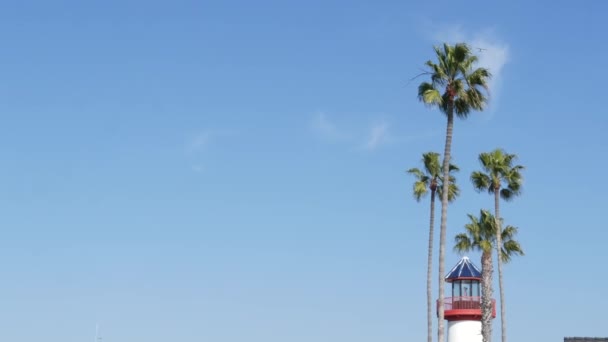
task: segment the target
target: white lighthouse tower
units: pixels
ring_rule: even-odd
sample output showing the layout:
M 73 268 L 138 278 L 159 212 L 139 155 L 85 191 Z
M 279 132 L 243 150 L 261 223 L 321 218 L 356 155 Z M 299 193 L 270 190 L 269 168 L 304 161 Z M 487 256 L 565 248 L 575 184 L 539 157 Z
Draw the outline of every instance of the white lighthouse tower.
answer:
M 468 257 L 463 257 L 453 268 L 445 278 L 447 283 L 451 283 L 452 293 L 452 297 L 446 297 L 444 303 L 444 316 L 448 323 L 448 342 L 482 342 L 481 327 L 481 291 L 480 287 L 481 277 L 481 271 L 470 261 Z M 496 317 L 495 305 L 495 301 L 492 300 L 493 311 L 492 318 Z

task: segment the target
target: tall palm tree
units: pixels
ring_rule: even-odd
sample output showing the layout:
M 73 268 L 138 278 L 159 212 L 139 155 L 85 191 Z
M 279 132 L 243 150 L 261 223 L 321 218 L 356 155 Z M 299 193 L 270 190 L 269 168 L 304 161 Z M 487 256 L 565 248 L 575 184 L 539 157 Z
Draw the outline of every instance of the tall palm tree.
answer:
M 476 171 L 471 174 L 471 179 L 476 190 L 479 191 L 487 191 L 494 196 L 495 217 L 498 227 L 500 228 L 500 197 L 508 201 L 520 194 L 522 182 L 522 178 L 521 171 L 525 168 L 520 165 L 513 165 L 517 159 L 516 154 L 509 154 L 500 149 L 495 149 L 494 151 L 480 154 L 479 158 L 483 171 Z M 502 342 L 507 342 L 506 325 L 506 314 L 503 278 L 502 259 L 498 258 L 497 262 L 498 268 L 500 298 L 501 330 Z M 500 229 L 496 231 L 496 250 L 497 256 L 500 252 L 498 246 L 501 246 L 501 242 Z
M 416 168 L 409 169 L 407 172 L 415 176 L 416 180 L 413 185 L 413 195 L 418 202 L 426 195 L 430 192 L 430 219 L 427 263 L 427 338 L 428 342 L 432 342 L 432 282 L 432 263 L 434 236 L 434 223 L 435 201 L 436 192 L 440 194 L 442 190 L 443 176 L 440 160 L 440 154 L 435 152 L 428 152 L 423 154 L 422 158 L 423 170 Z M 450 175 L 450 180 L 448 188 L 448 200 L 451 202 L 458 196 L 460 191 L 458 187 L 455 183 L 455 177 Z M 450 172 L 460 170 L 454 164 L 449 164 Z
M 502 243 L 497 245 L 500 252 L 498 259 L 508 263 L 513 255 L 524 255 L 523 251 L 520 245 L 514 238 L 518 229 L 512 226 L 508 226 L 503 230 L 499 230 L 497 221 L 488 210 L 481 210 L 479 218 L 469 214 L 470 223 L 465 225 L 465 233 L 458 234 L 455 238 L 455 245 L 454 249 L 459 252 L 467 252 L 472 250 L 481 251 L 482 277 L 482 336 L 484 342 L 490 342 L 492 333 L 492 297 L 493 293 L 492 278 L 493 267 L 492 254 L 493 245 L 496 243 L 496 236 L 500 235 Z
M 487 93 L 488 87 L 487 82 L 491 76 L 489 71 L 484 68 L 474 68 L 478 59 L 466 44 L 462 43 L 451 45 L 445 43 L 442 48 L 438 46 L 434 48 L 437 59 L 436 63 L 430 60 L 425 63 L 429 70 L 423 74 L 430 75 L 431 82 L 422 82 L 418 88 L 418 99 L 429 106 L 436 107 L 447 116 L 446 138 L 443 159 L 443 178 L 448 180 L 454 119 L 454 115 L 465 119 L 472 110 L 483 110 L 487 100 L 484 92 Z M 444 295 L 445 281 L 443 276 L 445 272 L 445 243 L 447 224 L 447 214 L 449 183 L 445 182 L 442 187 L 440 236 L 439 251 L 439 302 L 444 303 Z M 438 330 L 438 342 L 444 342 L 444 308 L 442 303 L 439 307 Z

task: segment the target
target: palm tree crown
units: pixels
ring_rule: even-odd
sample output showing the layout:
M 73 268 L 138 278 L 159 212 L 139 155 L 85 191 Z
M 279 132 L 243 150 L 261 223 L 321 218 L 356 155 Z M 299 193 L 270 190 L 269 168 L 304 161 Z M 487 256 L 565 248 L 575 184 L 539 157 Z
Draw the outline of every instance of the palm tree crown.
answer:
M 440 162 L 440 154 L 435 152 L 428 152 L 423 154 L 422 160 L 423 170 L 416 168 L 410 168 L 407 172 L 415 176 L 416 180 L 413 186 L 413 194 L 416 200 L 419 201 L 430 191 L 436 191 L 441 198 L 443 179 L 443 168 Z M 449 175 L 450 181 L 448 189 L 448 199 L 451 203 L 460 194 L 460 190 L 456 183 L 455 176 Z M 449 169 L 449 173 L 459 171 L 459 168 L 455 164 L 450 164 Z
M 495 151 L 479 154 L 479 160 L 485 173 L 482 171 L 476 171 L 471 174 L 471 180 L 476 190 L 481 191 L 487 190 L 489 194 L 494 194 L 498 190 L 501 198 L 508 201 L 521 193 L 521 187 L 523 180 L 521 172 L 524 168 L 522 165 L 513 165 L 517 159 L 517 155 L 507 153 L 501 149 L 495 149 Z
M 449 115 L 452 110 L 458 117 L 466 118 L 471 109 L 482 110 L 487 101 L 484 91 L 488 93 L 488 81 L 491 76 L 490 72 L 484 68 L 473 69 L 478 59 L 471 51 L 468 45 L 463 42 L 452 46 L 446 43 L 443 48 L 436 46 L 435 51 L 438 62 L 426 61 L 426 65 L 430 70 L 423 74 L 430 74 L 432 82 L 424 82 L 419 85 L 418 92 L 419 99 L 427 105 L 439 107 L 442 112 Z
M 497 226 L 494 216 L 487 210 L 481 210 L 479 218 L 469 214 L 470 223 L 465 225 L 465 233 L 456 234 L 454 250 L 458 252 L 481 251 L 481 252 L 490 253 L 494 246 Z M 521 246 L 514 238 L 519 228 L 509 225 L 502 230 L 501 235 L 502 240 L 501 255 L 502 262 L 509 262 L 514 255 L 525 255 Z

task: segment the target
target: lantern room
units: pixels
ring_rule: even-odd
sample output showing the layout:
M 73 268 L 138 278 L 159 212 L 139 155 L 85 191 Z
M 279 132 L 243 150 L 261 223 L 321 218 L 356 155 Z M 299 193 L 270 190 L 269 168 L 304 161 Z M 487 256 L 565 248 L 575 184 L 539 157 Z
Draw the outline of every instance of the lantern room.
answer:
M 451 297 L 446 297 L 444 304 L 444 316 L 446 320 L 481 320 L 481 271 L 472 263 L 468 257 L 463 257 L 452 269 L 445 278 L 445 281 L 451 285 Z M 493 300 L 493 309 L 492 316 L 496 317 L 495 309 L 495 305 Z
M 469 259 L 468 257 L 463 257 L 459 263 L 453 268 L 445 278 L 446 282 L 451 283 L 452 297 L 480 297 L 481 295 L 480 287 L 481 277 L 481 273 Z

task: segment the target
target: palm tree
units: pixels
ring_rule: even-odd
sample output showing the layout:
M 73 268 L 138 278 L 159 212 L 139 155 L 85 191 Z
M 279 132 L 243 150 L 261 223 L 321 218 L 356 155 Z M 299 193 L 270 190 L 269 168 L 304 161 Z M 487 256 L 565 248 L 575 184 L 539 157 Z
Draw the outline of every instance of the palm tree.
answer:
M 520 194 L 522 182 L 521 170 L 525 168 L 520 165 L 513 165 L 517 158 L 516 154 L 509 154 L 500 149 L 495 149 L 494 151 L 480 154 L 479 159 L 484 171 L 476 171 L 471 174 L 471 179 L 476 190 L 481 191 L 487 190 L 490 194 L 494 195 L 495 217 L 499 228 L 500 226 L 500 212 L 499 208 L 500 198 L 508 201 Z M 502 259 L 498 258 L 497 262 L 499 279 L 502 342 L 506 342 L 506 314 L 503 278 Z M 501 246 L 500 228 L 496 232 L 496 254 L 500 253 L 498 246 Z
M 436 107 L 447 116 L 447 123 L 443 165 L 443 178 L 448 180 L 454 119 L 454 115 L 465 119 L 472 110 L 482 110 L 487 101 L 484 91 L 488 90 L 487 80 L 492 76 L 486 68 L 473 68 L 478 58 L 473 54 L 467 44 L 461 43 L 450 45 L 445 43 L 442 48 L 438 46 L 434 48 L 437 59 L 437 64 L 430 60 L 425 63 L 429 70 L 423 74 L 430 75 L 431 82 L 422 82 L 418 88 L 418 99 L 429 106 Z M 445 271 L 445 243 L 447 224 L 447 212 L 449 188 L 449 182 L 444 182 L 442 189 L 441 204 L 441 214 L 439 256 L 439 302 L 443 304 L 445 281 L 443 277 Z M 438 342 L 444 342 L 444 307 L 440 304 L 438 323 Z
M 413 192 L 415 199 L 419 202 L 430 190 L 430 221 L 428 247 L 427 266 L 427 338 L 428 342 L 432 342 L 432 259 L 433 253 L 434 231 L 435 193 L 441 194 L 443 181 L 442 174 L 442 168 L 440 162 L 440 154 L 435 152 L 428 152 L 423 154 L 422 158 L 423 170 L 416 168 L 409 169 L 407 172 L 415 176 L 416 180 L 413 186 Z M 448 189 L 448 199 L 451 203 L 459 194 L 459 189 L 455 182 L 455 177 L 450 175 L 450 183 Z M 459 170 L 455 165 L 450 164 L 450 172 Z
M 481 210 L 479 218 L 469 214 L 470 223 L 465 225 L 465 233 L 458 234 L 455 238 L 455 245 L 454 249 L 459 252 L 467 252 L 472 250 L 481 251 L 482 277 L 482 336 L 484 342 L 490 342 L 492 333 L 492 297 L 493 293 L 492 280 L 493 265 L 492 256 L 492 252 L 493 246 L 496 241 L 496 236 L 500 235 L 502 243 L 498 249 L 500 252 L 498 259 L 506 262 L 510 261 L 512 255 L 524 255 L 523 251 L 519 243 L 513 239 L 516 234 L 518 229 L 512 226 L 508 226 L 501 232 L 498 228 L 497 221 L 488 210 Z

